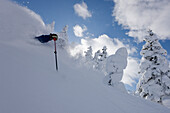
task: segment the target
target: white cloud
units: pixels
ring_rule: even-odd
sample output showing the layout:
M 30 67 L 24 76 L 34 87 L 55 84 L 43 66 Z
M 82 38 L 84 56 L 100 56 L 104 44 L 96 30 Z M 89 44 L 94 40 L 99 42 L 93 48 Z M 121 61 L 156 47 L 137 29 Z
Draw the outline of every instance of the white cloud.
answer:
M 83 31 L 84 33 L 87 29 L 87 28 L 84 24 L 82 28 L 80 25 L 75 25 L 73 28 L 73 29 L 75 36 L 79 37 L 83 37 L 84 36 Z
M 88 7 L 86 3 L 84 2 L 80 3 L 82 4 L 78 4 L 78 3 L 74 5 L 74 9 L 76 14 L 84 19 L 89 18 L 87 17 L 92 17 L 92 15 L 90 11 L 88 11 Z
M 76 45 L 73 46 L 75 47 L 70 48 L 71 55 L 74 56 L 82 54 L 84 54 L 84 50 L 85 52 L 89 46 L 92 46 L 93 51 L 93 55 L 97 50 L 100 50 L 104 47 L 102 46 L 107 46 L 107 49 L 108 55 L 114 54 L 117 50 L 118 49 L 121 47 L 126 47 L 128 51 L 129 55 L 135 54 L 136 53 L 136 49 L 133 47 L 131 47 L 128 45 L 123 44 L 119 39 L 115 38 L 111 38 L 105 34 L 102 35 L 97 38 L 92 38 L 94 39 L 88 38 L 81 39 L 81 43 Z M 129 56 L 128 59 L 128 65 L 124 72 L 124 75 L 122 80 L 125 84 L 132 85 L 132 83 L 136 83 L 135 81 L 138 77 L 138 60 L 133 58 Z
M 170 13 L 169 15 L 170 7 L 170 0 L 114 0 L 115 4 L 115 6 L 113 12 L 113 16 L 115 16 L 116 22 L 117 20 L 119 24 L 123 25 L 123 27 L 130 30 L 128 33 L 128 35 L 136 38 L 140 41 L 142 41 L 147 32 L 145 31 L 149 29 L 149 28 L 153 30 L 156 34 L 160 36 L 160 39 L 170 39 L 170 31 L 169 33 L 170 25 L 170 21 L 169 23 L 170 17 Z
M 132 47 L 131 47 L 128 45 L 123 44 L 119 39 L 115 38 L 113 38 L 113 39 L 109 37 L 105 34 L 102 35 L 97 38 L 93 38 L 93 39 L 86 37 L 88 38 L 85 38 L 81 39 L 81 44 L 78 44 L 71 52 L 73 56 L 80 52 L 83 54 L 84 54 L 84 53 L 80 51 L 85 50 L 90 46 L 94 47 L 93 48 L 93 52 L 95 52 L 100 49 L 102 49 L 103 46 L 107 46 L 108 55 L 114 54 L 118 48 L 122 47 L 126 47 L 128 51 L 129 54 L 132 54 L 136 52 L 136 49 Z
M 136 59 L 132 57 L 128 57 L 128 63 L 126 69 L 124 71 L 124 75 L 122 79 L 122 82 L 131 86 L 132 86 L 132 85 L 137 83 L 136 80 L 138 80 L 140 77 L 139 73 L 138 75 L 139 69 L 139 59 Z

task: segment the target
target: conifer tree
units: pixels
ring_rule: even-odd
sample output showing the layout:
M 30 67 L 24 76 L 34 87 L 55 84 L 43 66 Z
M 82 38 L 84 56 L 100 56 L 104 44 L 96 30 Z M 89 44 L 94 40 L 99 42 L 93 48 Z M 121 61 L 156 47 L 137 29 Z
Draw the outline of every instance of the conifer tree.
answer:
M 92 56 L 92 48 L 93 47 L 89 46 L 87 51 L 85 51 L 85 56 L 86 62 L 92 62 L 93 57 Z
M 105 45 L 102 50 L 102 53 L 100 55 L 100 61 L 102 61 L 106 60 L 107 56 L 107 50 L 106 52 L 107 48 Z
M 146 43 L 143 47 L 140 54 L 142 55 L 142 57 L 140 65 L 140 72 L 138 72 L 142 75 L 137 85 L 136 93 L 140 94 L 141 97 L 154 101 L 160 103 L 162 103 L 163 98 L 170 96 L 170 81 L 169 70 L 169 66 L 168 62 L 165 57 L 167 54 L 166 50 L 163 49 L 159 42 L 157 36 L 151 31 L 153 30 L 149 30 L 149 37 L 148 35 L 145 39 Z
M 106 52 L 107 48 L 105 45 L 102 50 L 102 54 L 99 49 L 97 52 L 96 51 L 93 61 L 94 59 L 94 67 L 93 65 L 94 68 L 103 72 L 105 72 L 105 68 L 107 55 L 107 50 Z
M 85 54 L 85 59 L 83 59 L 84 61 L 85 66 L 87 66 L 89 68 L 93 68 L 93 58 L 92 54 L 93 56 L 92 51 L 92 47 L 90 46 L 86 49 L 88 50 L 84 52 Z
M 57 43 L 58 47 L 63 48 L 65 48 L 68 44 L 68 34 L 67 36 L 68 25 L 66 25 L 61 32 L 58 33 L 59 39 L 58 37 Z
M 121 85 L 119 84 L 123 76 L 123 71 L 126 67 L 127 65 L 127 61 L 128 53 L 126 48 L 124 47 L 120 48 L 116 51 L 116 53 L 112 55 L 107 58 L 106 67 L 106 75 L 105 80 L 104 82 L 109 85 Z
M 106 52 L 107 48 L 105 45 L 102 50 L 102 54 L 101 52 L 100 57 L 99 62 L 100 60 L 99 65 L 99 70 L 100 70 L 105 73 L 106 62 L 107 54 L 107 50 Z
M 93 59 L 94 63 L 93 67 L 94 69 L 99 70 L 99 60 L 101 53 L 99 49 L 95 54 Z

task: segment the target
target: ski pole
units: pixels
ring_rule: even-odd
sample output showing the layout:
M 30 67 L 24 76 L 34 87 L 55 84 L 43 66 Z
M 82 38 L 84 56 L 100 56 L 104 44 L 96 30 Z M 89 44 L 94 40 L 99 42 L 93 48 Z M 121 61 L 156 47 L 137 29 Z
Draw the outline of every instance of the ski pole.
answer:
M 55 52 L 54 50 L 55 56 L 56 65 L 56 69 L 58 72 L 58 68 L 57 55 L 56 44 L 56 40 L 54 38 L 54 40 Z
M 54 43 L 55 50 L 54 51 L 55 57 L 56 69 L 58 72 L 58 66 L 57 55 L 56 42 L 57 38 L 58 40 L 58 36 L 59 35 L 55 34 L 50 33 L 50 38 L 53 39 Z

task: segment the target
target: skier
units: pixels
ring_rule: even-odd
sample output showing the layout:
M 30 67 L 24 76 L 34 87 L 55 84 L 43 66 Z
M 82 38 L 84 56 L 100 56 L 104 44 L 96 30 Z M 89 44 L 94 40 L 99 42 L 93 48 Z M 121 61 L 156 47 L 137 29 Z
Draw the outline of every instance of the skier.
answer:
M 40 41 L 42 43 L 46 43 L 52 40 L 54 41 L 54 45 L 55 49 L 54 51 L 56 64 L 56 70 L 58 71 L 57 57 L 57 53 L 56 44 L 56 40 L 58 39 L 58 35 L 56 34 L 49 33 L 51 34 L 49 35 L 42 35 L 34 38 Z
M 34 38 L 40 41 L 42 43 L 46 43 L 52 40 L 56 41 L 58 39 L 58 35 L 56 34 L 50 33 L 50 35 L 42 35 Z

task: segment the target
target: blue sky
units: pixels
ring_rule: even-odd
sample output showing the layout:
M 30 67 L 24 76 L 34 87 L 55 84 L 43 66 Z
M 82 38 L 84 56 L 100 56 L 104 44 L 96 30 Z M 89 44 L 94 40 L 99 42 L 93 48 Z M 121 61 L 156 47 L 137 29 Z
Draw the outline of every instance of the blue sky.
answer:
M 72 42 L 80 42 L 81 37 L 77 37 L 74 35 L 73 28 L 77 24 L 81 26 L 85 25 L 87 28 L 87 32 L 91 34 L 93 34 L 93 36 L 90 35 L 90 38 L 95 38 L 103 34 L 107 34 L 109 37 L 114 38 L 118 38 L 126 43 L 128 43 L 132 45 L 137 46 L 141 49 L 142 45 L 135 43 L 134 44 L 134 39 L 125 34 L 128 30 L 123 29 L 123 27 L 117 23 L 112 15 L 112 13 L 114 6 L 114 2 L 111 0 L 84 0 L 88 7 L 88 10 L 92 13 L 92 17 L 84 19 L 76 14 L 74 10 L 73 6 L 77 3 L 81 4 L 84 1 L 80 0 L 42 0 L 44 1 L 38 0 L 30 0 L 26 1 L 22 0 L 12 0 L 15 1 L 21 5 L 25 6 L 32 10 L 41 16 L 43 20 L 46 24 L 53 23 L 51 22 L 55 21 L 55 31 L 58 32 L 64 27 L 62 26 L 68 25 L 69 27 L 68 34 L 70 38 L 68 39 Z
M 160 24 L 163 19 L 160 16 L 155 23 L 153 19 L 149 19 L 144 17 L 147 15 L 141 16 L 140 12 L 137 12 L 134 6 L 134 4 L 130 3 L 126 0 L 126 1 L 122 0 L 113 2 L 112 0 L 83 0 L 85 1 L 79 0 L 12 0 L 23 6 L 25 6 L 32 10 L 36 13 L 39 14 L 45 23 L 45 24 L 49 24 L 55 21 L 55 31 L 58 32 L 66 25 L 70 26 L 68 30 L 69 42 L 75 42 L 80 43 L 83 38 L 88 37 L 92 39 L 97 38 L 105 34 L 112 39 L 116 38 L 124 44 L 136 49 L 137 52 L 132 52 L 131 57 L 135 58 L 140 59 L 141 57 L 139 53 L 144 43 L 145 42 L 141 42 L 142 36 L 137 35 L 139 38 L 131 38 L 135 35 L 131 32 L 135 32 L 137 34 L 142 30 L 148 26 L 144 23 L 148 23 L 149 28 L 153 28 L 153 31 L 156 31 L 160 35 L 164 37 L 159 38 L 164 40 L 160 41 L 164 49 L 166 49 L 170 54 L 170 41 L 168 40 L 170 36 L 168 33 L 168 24 L 166 27 L 166 22 L 168 23 L 169 15 L 167 18 L 168 19 L 163 21 L 165 23 Z M 87 10 L 90 14 L 86 17 L 80 16 L 75 11 L 74 7 L 76 4 L 82 6 L 83 3 L 87 5 Z M 77 25 L 84 29 L 83 36 L 76 36 L 73 28 Z M 152 8 L 159 9 L 159 7 L 168 7 L 165 5 L 169 3 L 169 0 L 164 0 L 168 3 L 161 4 L 156 5 L 151 3 Z M 141 3 L 136 2 L 136 5 L 139 5 L 138 9 L 142 12 L 147 13 L 144 8 L 144 4 L 140 6 Z M 166 18 L 167 9 L 163 10 L 160 10 L 160 12 L 165 13 L 162 17 Z M 135 89 L 135 83 L 132 83 L 132 86 L 126 86 L 130 89 Z M 158 13 L 153 10 L 153 17 Z M 133 34 L 127 35 L 125 34 L 129 32 Z M 165 33 L 163 28 L 167 28 Z M 160 25 L 161 30 L 157 29 Z M 132 5 L 132 7 L 125 7 Z M 135 78 L 133 79 L 136 81 L 138 80 Z M 118 25 L 118 21 L 120 24 L 122 25 Z M 129 28 L 126 31 L 125 28 Z M 141 41 L 137 42 L 137 39 Z M 146 0 L 141 0 L 144 2 Z M 134 70 L 134 68 L 130 70 Z M 151 8 L 149 7 L 148 10 Z M 114 17 L 113 15 L 114 10 Z M 131 50 L 133 49 L 128 49 Z
M 56 31 L 60 31 L 66 24 L 69 25 L 69 33 L 70 37 L 72 37 L 71 41 L 74 40 L 79 40 L 78 38 L 74 36 L 74 34 L 71 28 L 77 24 L 82 25 L 86 25 L 88 29 L 89 32 L 94 34 L 94 37 L 98 37 L 100 35 L 105 33 L 112 37 L 128 37 L 125 35 L 125 31 L 122 30 L 121 26 L 118 26 L 111 15 L 112 15 L 113 5 L 114 7 L 114 2 L 110 0 L 88 0 L 84 1 L 88 6 L 88 8 L 91 12 L 92 13 L 92 17 L 85 20 L 75 14 L 73 6 L 77 3 L 82 3 L 82 1 L 80 0 L 34 0 L 30 0 L 26 1 L 22 0 L 13 0 L 16 1 L 22 5 L 27 6 L 27 7 L 35 12 L 40 15 L 45 23 L 50 23 L 53 21 L 55 21 L 55 29 Z
M 55 21 L 55 31 L 60 31 L 65 25 L 69 25 L 69 29 L 68 33 L 70 37 L 70 41 L 75 41 L 79 42 L 81 38 L 77 38 L 74 34 L 73 32 L 73 28 L 76 24 L 80 25 L 84 25 L 88 28 L 88 32 L 93 34 L 95 35 L 90 38 L 94 38 L 99 36 L 103 34 L 107 34 L 109 37 L 122 39 L 126 39 L 130 40 L 131 44 L 138 47 L 140 51 L 142 44 L 139 44 L 135 43 L 133 38 L 125 34 L 128 30 L 123 29 L 122 25 L 118 25 L 117 21 L 115 21 L 115 17 L 112 14 L 115 3 L 111 0 L 84 0 L 88 7 L 88 10 L 92 13 L 92 17 L 85 19 L 85 20 L 77 15 L 75 13 L 73 6 L 77 3 L 81 4 L 84 1 L 80 0 L 31 0 L 13 0 L 22 5 L 27 7 L 35 12 L 41 16 L 43 20 L 46 24 L 53 23 L 51 22 Z M 167 41 L 161 41 L 161 43 L 165 49 L 169 52 L 170 51 L 168 46 L 170 42 L 170 41 L 166 40 Z

